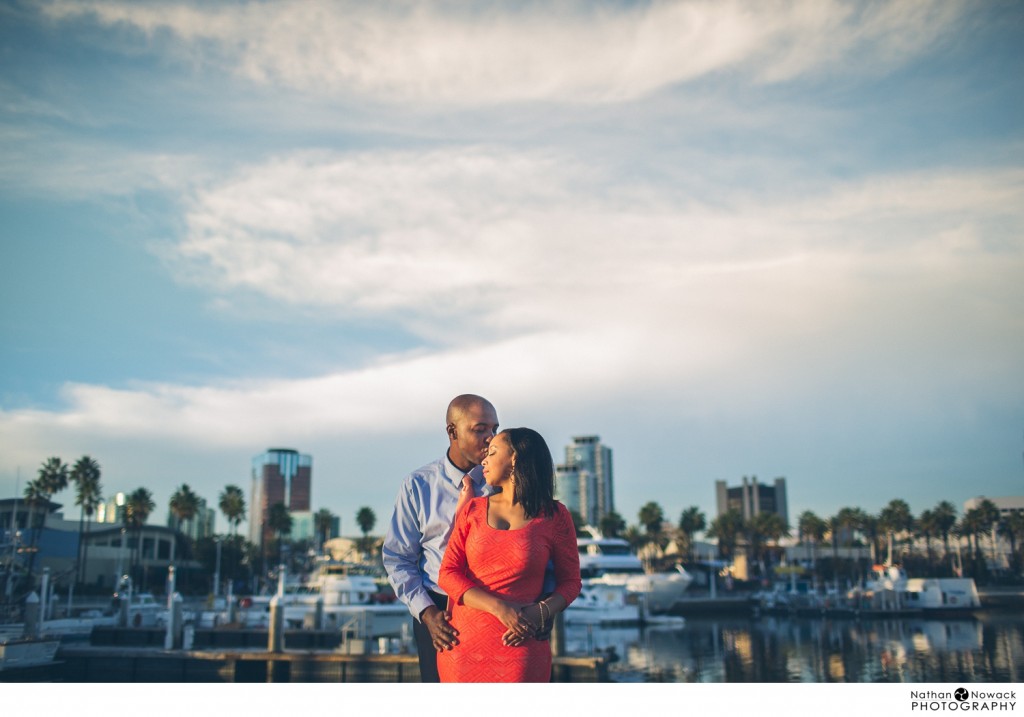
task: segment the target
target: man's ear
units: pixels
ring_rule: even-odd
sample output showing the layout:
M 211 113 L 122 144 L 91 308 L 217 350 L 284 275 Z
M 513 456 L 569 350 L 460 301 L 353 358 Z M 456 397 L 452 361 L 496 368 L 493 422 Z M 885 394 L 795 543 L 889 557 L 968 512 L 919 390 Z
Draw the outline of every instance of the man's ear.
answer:
M 454 423 L 448 423 L 446 429 L 447 433 L 451 439 L 456 439 L 456 428 Z

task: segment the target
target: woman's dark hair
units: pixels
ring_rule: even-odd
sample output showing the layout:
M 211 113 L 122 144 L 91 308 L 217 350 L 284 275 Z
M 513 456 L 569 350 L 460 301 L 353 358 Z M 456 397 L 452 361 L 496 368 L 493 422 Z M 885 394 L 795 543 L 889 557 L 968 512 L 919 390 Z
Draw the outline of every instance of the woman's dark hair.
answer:
M 501 431 L 499 435 L 505 435 L 514 457 L 514 470 L 515 480 L 513 494 L 513 504 L 522 504 L 527 520 L 539 516 L 552 516 L 555 509 L 553 494 L 554 488 L 554 473 L 552 457 L 546 443 L 540 434 L 530 428 L 511 428 Z

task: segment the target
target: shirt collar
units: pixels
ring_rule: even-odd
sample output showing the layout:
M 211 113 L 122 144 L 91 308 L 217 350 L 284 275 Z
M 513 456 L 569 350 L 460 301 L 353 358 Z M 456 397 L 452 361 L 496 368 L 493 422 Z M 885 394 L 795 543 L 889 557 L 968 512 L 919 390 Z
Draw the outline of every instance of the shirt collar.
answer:
M 461 488 L 462 484 L 462 478 L 465 473 L 454 465 L 451 461 L 446 451 L 444 463 L 444 476 L 453 483 L 456 487 Z M 468 472 L 472 479 L 478 496 L 485 484 L 482 467 L 477 465 Z

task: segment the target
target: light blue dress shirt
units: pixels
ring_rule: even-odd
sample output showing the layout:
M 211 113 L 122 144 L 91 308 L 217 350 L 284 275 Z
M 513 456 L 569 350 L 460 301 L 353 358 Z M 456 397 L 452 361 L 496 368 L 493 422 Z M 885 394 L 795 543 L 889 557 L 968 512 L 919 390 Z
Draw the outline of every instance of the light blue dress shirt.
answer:
M 464 472 L 453 465 L 447 455 L 416 470 L 404 478 L 395 503 L 395 508 L 382 546 L 383 562 L 389 581 L 397 596 L 417 619 L 424 609 L 435 604 L 426 590 L 444 594 L 437 584 L 439 570 L 451 531 Z M 488 495 L 492 492 L 483 479 L 482 468 L 476 465 L 469 474 L 473 480 L 475 495 Z

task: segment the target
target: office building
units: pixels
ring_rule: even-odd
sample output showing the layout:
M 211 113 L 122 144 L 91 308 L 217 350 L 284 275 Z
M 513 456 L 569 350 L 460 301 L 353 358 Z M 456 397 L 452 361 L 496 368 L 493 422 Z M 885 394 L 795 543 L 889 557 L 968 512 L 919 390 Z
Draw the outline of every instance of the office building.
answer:
M 569 509 L 578 513 L 584 522 L 596 526 L 605 515 L 614 511 L 614 499 L 612 461 L 612 452 L 610 448 L 601 444 L 599 436 L 575 436 L 565 450 L 565 462 L 555 466 L 555 496 Z
M 285 505 L 293 517 L 293 525 L 296 516 L 310 512 L 312 457 L 294 449 L 270 449 L 252 459 L 252 496 L 249 541 L 260 545 L 274 538 L 274 532 L 267 523 L 271 506 L 280 503 Z
M 759 513 L 775 513 L 781 516 L 784 521 L 789 524 L 785 477 L 776 478 L 772 486 L 760 484 L 756 476 L 749 478 L 744 476 L 740 486 L 728 487 L 725 481 L 716 481 L 717 516 L 720 516 L 731 510 L 738 511 L 746 521 Z

